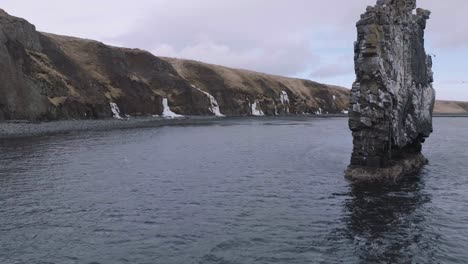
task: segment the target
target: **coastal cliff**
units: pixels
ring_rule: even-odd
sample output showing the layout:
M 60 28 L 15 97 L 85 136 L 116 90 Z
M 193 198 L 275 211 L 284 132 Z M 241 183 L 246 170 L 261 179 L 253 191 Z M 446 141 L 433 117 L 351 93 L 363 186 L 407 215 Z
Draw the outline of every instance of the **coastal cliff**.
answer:
M 33 25 L 23 19 L 11 16 L 0 9 L 0 114 L 0 120 L 49 120 L 68 119 L 121 118 L 125 116 L 152 116 L 207 115 L 230 116 L 307 114 L 336 114 L 346 112 L 348 103 L 348 90 L 310 81 L 263 74 L 249 71 L 233 69 L 192 61 L 161 58 L 143 50 L 114 47 L 95 41 L 38 32 Z
M 424 31 L 431 12 L 416 7 L 416 0 L 379 0 L 375 6 L 367 8 L 357 25 L 358 39 L 355 45 L 355 61 L 356 81 L 353 85 L 351 93 L 349 126 L 352 131 L 354 146 L 350 166 L 346 173 L 347 177 L 354 181 L 378 181 L 386 179 L 396 180 L 405 175 L 417 172 L 427 161 L 421 153 L 422 144 L 432 131 L 432 117 L 435 100 L 435 92 L 432 86 L 433 78 L 431 57 L 426 54 L 424 46 Z
M 437 100 L 435 104 L 434 111 L 435 114 L 446 115 L 467 115 L 468 113 L 468 102 L 453 101 Z

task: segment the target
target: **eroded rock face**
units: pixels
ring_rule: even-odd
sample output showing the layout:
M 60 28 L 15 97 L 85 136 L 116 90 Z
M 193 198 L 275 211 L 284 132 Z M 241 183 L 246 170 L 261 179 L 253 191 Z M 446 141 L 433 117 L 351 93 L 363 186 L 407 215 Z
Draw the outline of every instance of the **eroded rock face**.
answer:
M 354 146 L 350 166 L 346 174 L 353 179 L 358 179 L 366 167 L 376 175 L 382 172 L 376 169 L 396 166 L 402 159 L 417 160 L 421 164 L 419 156 L 424 139 L 428 137 L 432 131 L 432 115 L 435 98 L 435 92 L 432 86 L 433 78 L 431 57 L 426 54 L 424 46 L 424 31 L 431 12 L 416 7 L 416 0 L 379 0 L 375 6 L 368 8 L 357 24 L 358 39 L 355 43 L 355 61 L 356 81 L 353 85 L 351 94 L 349 126 L 352 131 Z M 403 170 L 399 174 L 403 175 L 410 172 Z
M 118 111 L 120 117 L 164 115 L 164 98 L 174 113 L 182 115 L 211 115 L 246 116 L 254 114 L 251 107 L 256 101 L 256 109 L 268 115 L 315 113 L 340 113 L 347 108 L 348 90 L 307 81 L 226 68 L 197 62 L 161 58 L 143 50 L 114 47 L 95 41 L 38 32 L 33 25 L 23 19 L 11 16 L 0 8 L 0 121 L 16 119 L 41 120 L 103 118 L 116 116 L 114 112 Z M 212 110 L 214 100 L 218 104 L 217 112 Z M 289 100 L 285 101 L 285 92 Z

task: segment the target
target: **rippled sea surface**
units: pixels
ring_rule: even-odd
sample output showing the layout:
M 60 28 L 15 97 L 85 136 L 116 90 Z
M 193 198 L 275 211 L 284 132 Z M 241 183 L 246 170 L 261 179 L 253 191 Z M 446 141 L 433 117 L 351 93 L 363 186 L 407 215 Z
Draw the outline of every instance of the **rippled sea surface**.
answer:
M 230 119 L 192 125 L 73 133 L 36 137 L 0 140 L 0 264 L 19 263 L 159 263 L 163 264 L 268 263 L 467 263 L 468 253 L 468 118 L 435 118 L 435 132 L 425 145 L 424 152 L 431 162 L 418 178 L 408 179 L 400 185 L 386 188 L 352 187 L 342 176 L 349 161 L 351 141 L 346 119 L 320 119 L 304 118 L 266 119 Z

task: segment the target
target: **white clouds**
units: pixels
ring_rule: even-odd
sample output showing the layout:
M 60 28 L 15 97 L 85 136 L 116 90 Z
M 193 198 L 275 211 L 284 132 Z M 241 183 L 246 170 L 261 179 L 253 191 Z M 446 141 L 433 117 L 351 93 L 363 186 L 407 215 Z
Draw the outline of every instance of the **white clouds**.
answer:
M 275 74 L 280 74 L 287 75 L 294 74 L 304 69 L 312 61 L 316 61 L 319 59 L 312 54 L 307 45 L 300 43 L 295 43 L 283 44 L 285 47 L 268 46 L 264 46 L 260 48 L 245 48 L 237 49 L 227 44 L 216 43 L 209 40 L 197 43 L 178 49 L 173 46 L 166 44 L 162 44 L 151 50 L 156 55 L 166 56 L 180 58 L 186 58 L 211 63 L 230 66 L 233 67 L 250 69 L 267 72 Z M 291 49 L 284 48 L 289 46 Z
M 375 4 L 375 0 L 184 0 L 79 0 L 2 0 L 2 7 L 9 13 L 25 18 L 37 26 L 39 30 L 100 40 L 109 44 L 147 49 L 158 55 L 179 57 L 276 74 L 293 76 L 318 78 L 324 82 L 340 84 L 349 87 L 353 80 L 353 43 L 356 38 L 355 23 L 367 5 Z M 452 79 L 450 75 L 454 66 L 453 60 L 468 60 L 468 19 L 463 11 L 468 9 L 468 0 L 419 0 L 417 5 L 433 10 L 425 37 L 430 45 L 429 51 L 440 55 L 435 61 L 436 79 Z M 448 99 L 453 90 L 443 90 L 444 83 L 437 83 L 438 95 Z M 457 92 L 457 97 L 463 96 L 468 101 L 468 92 Z M 457 56 L 451 56 L 453 48 L 458 50 Z M 457 69 L 467 66 L 457 65 Z M 445 60 L 442 56 L 448 56 Z
M 2 0 L 0 7 L 10 14 L 16 16 L 24 18 L 36 26 L 38 30 L 53 33 L 76 36 L 86 38 L 97 39 L 108 42 L 113 38 L 130 31 L 140 23 L 140 19 L 149 15 L 151 11 L 153 4 L 151 0 L 138 0 L 139 5 L 128 4 L 128 1 L 119 0 L 115 1 L 109 0 L 101 0 L 97 1 L 85 0 L 80 1 L 46 0 L 37 1 L 35 0 Z
M 437 94 L 437 98 L 442 100 L 467 101 L 468 101 L 468 95 L 467 97 L 468 88 L 468 84 L 466 83 L 456 83 L 440 81 L 435 81 L 434 86 L 435 89 L 436 87 Z
M 300 6 L 311 6 L 309 1 L 296 0 L 297 6 L 285 1 L 268 1 L 264 0 L 250 1 L 245 0 L 229 1 L 206 0 L 202 1 L 175 1 L 165 2 L 164 9 L 158 10 L 141 25 L 130 34 L 124 34 L 118 39 L 125 42 L 130 46 L 145 45 L 144 48 L 154 51 L 158 54 L 200 60 L 240 68 L 245 68 L 277 74 L 290 75 L 302 71 L 311 61 L 316 62 L 317 58 L 311 47 L 311 31 L 309 22 L 316 21 L 317 17 L 309 18 L 307 9 Z M 148 28 L 156 34 L 151 38 L 148 34 Z
M 329 58 L 322 63 L 311 72 L 310 77 L 313 79 L 323 80 L 329 78 L 339 77 L 341 76 L 353 74 L 354 72 L 353 56 L 347 56 L 339 55 L 335 58 L 335 54 L 330 54 Z
M 420 5 L 432 11 L 431 18 L 428 22 L 427 36 L 430 41 L 434 43 L 435 48 L 443 50 L 447 49 L 462 48 L 468 48 L 468 26 L 467 28 L 468 19 L 465 12 L 468 10 L 468 1 L 464 0 L 447 0 L 443 1 L 437 0 L 419 0 Z
M 335 63 L 337 64 L 333 64 L 325 65 L 313 71 L 310 75 L 313 79 L 314 77 L 318 78 L 325 79 L 324 78 L 340 76 L 348 74 L 353 71 L 352 70 L 352 66 L 350 69 L 349 65 L 341 64 Z

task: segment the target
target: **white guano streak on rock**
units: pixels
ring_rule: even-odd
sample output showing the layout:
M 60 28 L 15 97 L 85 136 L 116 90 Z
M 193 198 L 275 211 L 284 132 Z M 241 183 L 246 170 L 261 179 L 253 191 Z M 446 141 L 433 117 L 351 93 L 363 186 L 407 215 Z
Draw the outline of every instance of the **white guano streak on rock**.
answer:
M 264 116 L 264 112 L 260 109 L 259 110 L 258 104 L 259 106 L 258 100 L 255 100 L 253 104 L 251 104 L 251 114 L 254 116 Z
M 211 105 L 209 108 L 209 109 L 215 116 L 220 117 L 224 117 L 226 116 L 221 113 L 219 105 L 215 97 L 213 96 L 209 93 L 198 88 L 194 85 L 191 86 L 193 87 L 204 94 L 210 99 L 210 103 Z
M 118 119 L 123 119 L 120 115 L 120 111 L 116 103 L 110 103 L 110 107 L 113 114 L 113 118 Z
M 163 106 L 163 111 L 162 116 L 166 118 L 178 118 L 183 117 L 183 115 L 179 115 L 171 111 L 169 106 L 168 104 L 168 100 L 167 98 L 163 98 L 163 102 L 162 100 Z

